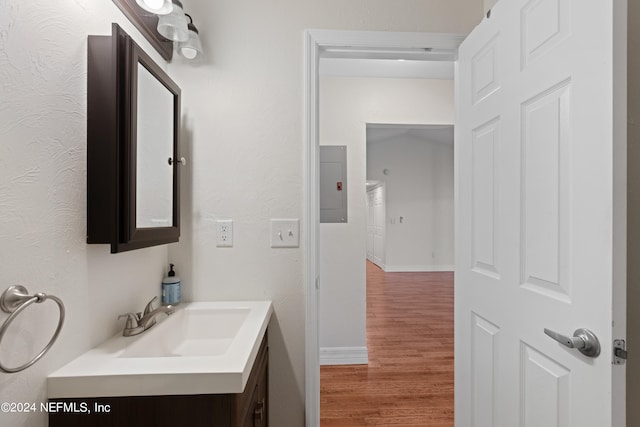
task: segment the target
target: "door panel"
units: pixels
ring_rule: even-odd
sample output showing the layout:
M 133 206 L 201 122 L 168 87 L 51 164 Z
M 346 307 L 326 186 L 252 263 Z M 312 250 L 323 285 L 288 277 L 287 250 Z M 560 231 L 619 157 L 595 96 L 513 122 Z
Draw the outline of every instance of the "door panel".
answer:
M 522 64 L 522 68 L 526 68 L 528 64 L 545 55 L 568 37 L 570 33 L 571 16 L 570 12 L 571 2 L 560 0 L 543 0 L 541 1 L 532 1 L 528 3 L 522 8 L 521 17 L 521 30 L 522 34 L 521 41 L 522 47 L 521 52 Z
M 571 82 L 567 80 L 523 103 L 521 121 L 522 131 L 521 146 L 522 158 L 521 165 L 522 199 L 521 214 L 522 234 L 520 238 L 522 259 L 522 285 L 529 290 L 570 302 L 570 242 L 571 228 L 569 211 L 571 198 L 570 187 L 571 142 L 570 121 L 570 96 Z
M 496 181 L 498 165 L 496 157 L 500 143 L 500 119 L 494 119 L 476 129 L 472 132 L 472 165 L 473 229 L 472 233 L 473 267 L 474 271 L 495 279 L 500 279 L 499 264 L 499 248 L 497 244 L 500 219 L 498 213 L 497 203 L 499 199 L 499 189 Z
M 472 380 L 472 426 L 492 426 L 494 421 L 495 413 L 501 409 L 496 406 L 495 390 L 497 381 L 496 376 L 498 372 L 497 360 L 497 348 L 499 336 L 499 328 L 495 325 L 473 312 L 472 317 L 472 370 L 473 374 Z
M 483 21 L 460 46 L 456 83 L 456 359 L 456 426 L 549 427 L 610 426 L 612 418 L 612 367 L 611 363 L 613 271 L 613 196 L 614 192 L 613 169 L 613 0 L 502 0 L 493 9 L 490 18 Z M 569 335 L 582 326 L 596 333 L 603 350 L 598 358 L 589 358 L 545 336 L 544 327 Z
M 520 392 L 522 405 L 520 412 L 520 425 L 524 427 L 532 427 L 541 426 L 556 427 L 569 426 L 570 391 L 570 370 L 550 358 L 524 343 L 521 343 L 521 388 Z
M 498 51 L 497 47 L 498 39 L 498 34 L 496 34 L 481 47 L 471 60 L 471 68 L 472 66 L 471 76 L 473 104 L 479 103 L 500 89 L 500 75 Z

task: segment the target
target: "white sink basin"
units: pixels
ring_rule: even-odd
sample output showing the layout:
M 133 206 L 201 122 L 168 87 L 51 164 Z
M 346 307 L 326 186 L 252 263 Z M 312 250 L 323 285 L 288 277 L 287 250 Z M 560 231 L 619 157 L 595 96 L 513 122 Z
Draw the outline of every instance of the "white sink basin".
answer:
M 215 308 L 204 308 L 181 310 L 173 314 L 170 321 L 165 321 L 151 330 L 146 331 L 137 341 L 128 346 L 119 357 L 170 357 L 193 356 L 216 356 L 226 353 L 246 321 L 250 311 L 249 307 Z
M 158 324 L 143 333 L 133 337 L 114 336 L 103 344 L 89 351 L 48 376 L 48 398 L 57 398 L 189 394 L 239 393 L 243 391 L 273 310 L 270 301 L 245 302 L 200 302 L 187 304 L 165 319 L 160 315 Z

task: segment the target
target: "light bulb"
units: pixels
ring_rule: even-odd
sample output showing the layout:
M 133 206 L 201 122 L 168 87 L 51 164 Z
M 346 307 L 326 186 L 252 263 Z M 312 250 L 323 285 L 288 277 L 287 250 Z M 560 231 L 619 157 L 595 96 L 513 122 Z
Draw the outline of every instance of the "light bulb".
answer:
M 140 7 L 146 11 L 159 15 L 165 15 L 171 13 L 173 9 L 173 5 L 171 0 L 136 0 L 136 2 Z
M 184 47 L 181 49 L 181 53 L 185 58 L 190 59 L 194 59 L 197 55 L 198 53 L 196 49 Z
M 150 8 L 155 10 L 160 9 L 163 4 L 163 0 L 143 0 L 146 5 Z
M 192 60 L 197 57 L 202 55 L 202 46 L 199 37 L 199 32 L 195 26 L 192 22 L 188 24 L 189 36 L 187 40 L 183 42 L 179 43 L 178 48 L 181 55 L 187 59 Z M 190 16 L 187 17 L 191 18 Z

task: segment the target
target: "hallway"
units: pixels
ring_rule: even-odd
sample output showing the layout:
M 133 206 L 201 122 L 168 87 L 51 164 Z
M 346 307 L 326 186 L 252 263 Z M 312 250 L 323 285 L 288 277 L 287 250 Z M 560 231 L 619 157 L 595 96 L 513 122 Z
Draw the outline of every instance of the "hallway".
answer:
M 383 426 L 453 427 L 454 354 L 453 319 L 453 272 L 425 273 L 386 273 L 371 262 L 367 262 L 367 340 L 370 365 L 321 366 L 321 427 Z

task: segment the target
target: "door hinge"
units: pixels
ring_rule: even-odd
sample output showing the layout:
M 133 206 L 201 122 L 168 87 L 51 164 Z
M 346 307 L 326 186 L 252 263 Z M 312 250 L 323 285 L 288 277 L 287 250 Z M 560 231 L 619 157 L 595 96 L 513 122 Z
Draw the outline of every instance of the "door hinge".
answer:
M 626 344 L 625 340 L 617 339 L 613 341 L 613 365 L 620 365 L 625 364 L 627 357 Z

